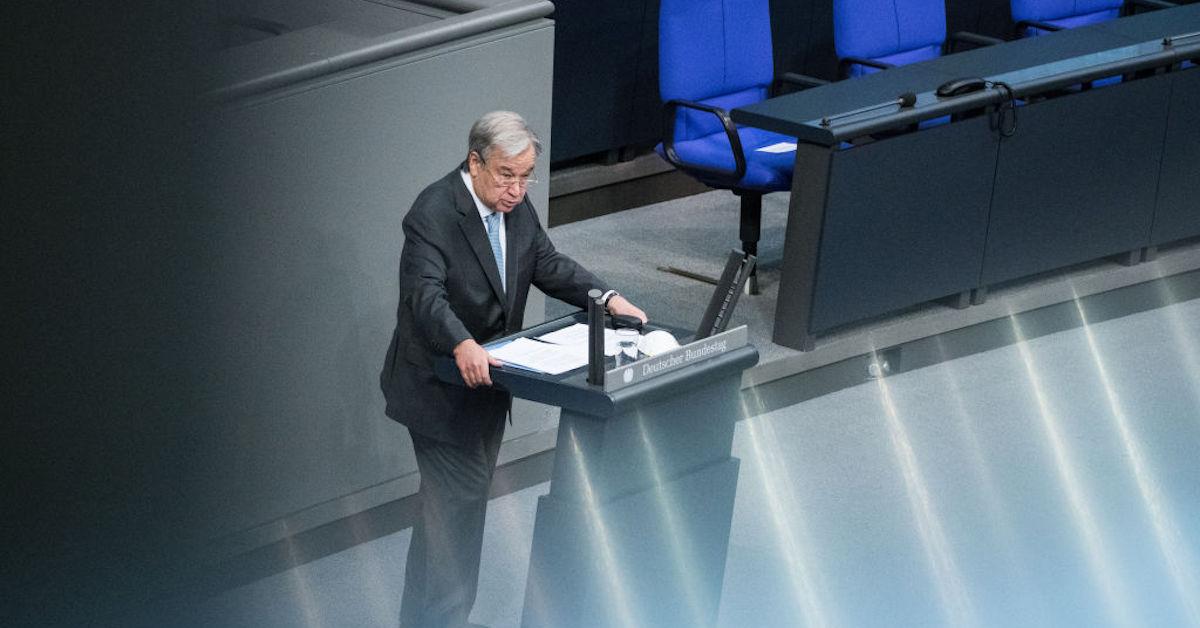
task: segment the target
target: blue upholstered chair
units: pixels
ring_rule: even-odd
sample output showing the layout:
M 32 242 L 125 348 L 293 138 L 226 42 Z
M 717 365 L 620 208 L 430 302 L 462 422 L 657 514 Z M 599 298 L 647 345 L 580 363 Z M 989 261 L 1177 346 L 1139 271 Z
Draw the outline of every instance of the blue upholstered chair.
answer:
M 900 66 L 935 58 L 951 51 L 954 44 L 991 45 L 1002 40 L 966 32 L 956 32 L 947 39 L 945 0 L 834 0 L 833 8 L 835 45 L 843 78 L 860 76 L 891 67 Z
M 1151 9 L 1168 8 L 1176 5 L 1160 0 L 1012 0 L 1010 5 L 1013 21 L 1015 22 L 1018 36 L 1025 37 L 1042 35 L 1050 32 L 1094 24 L 1114 19 L 1123 14 L 1130 14 L 1140 7 Z
M 659 18 L 659 67 L 660 95 L 664 102 L 663 142 L 656 147 L 657 152 L 678 169 L 711 187 L 730 190 L 741 199 L 740 236 L 744 253 L 757 255 L 763 194 L 791 189 L 795 152 L 764 152 L 756 149 L 784 142 L 796 141 L 791 137 L 733 123 L 727 111 L 768 98 L 777 82 L 774 75 L 771 30 L 768 0 L 661 0 Z M 825 82 L 789 73 L 779 79 L 805 87 Z M 747 285 L 751 293 L 757 293 L 757 278 L 752 275 Z

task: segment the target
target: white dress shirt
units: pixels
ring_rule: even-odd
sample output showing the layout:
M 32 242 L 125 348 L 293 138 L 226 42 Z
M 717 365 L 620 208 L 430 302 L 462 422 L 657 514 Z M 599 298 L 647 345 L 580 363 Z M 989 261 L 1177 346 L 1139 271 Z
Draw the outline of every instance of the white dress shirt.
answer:
M 473 188 L 473 183 L 469 173 L 465 171 L 460 171 L 463 180 L 473 200 L 481 218 L 481 223 L 486 233 L 486 218 L 495 212 L 484 205 L 476 193 Z M 500 213 L 499 230 L 498 234 L 504 261 L 507 267 L 508 262 L 505 217 L 503 213 Z

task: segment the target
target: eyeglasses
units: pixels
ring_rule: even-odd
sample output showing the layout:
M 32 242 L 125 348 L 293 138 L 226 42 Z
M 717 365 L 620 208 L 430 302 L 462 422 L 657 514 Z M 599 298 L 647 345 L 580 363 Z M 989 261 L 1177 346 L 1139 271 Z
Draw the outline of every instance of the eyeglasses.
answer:
M 487 166 L 481 155 L 475 153 L 478 159 L 495 183 L 504 188 L 509 188 L 516 185 L 524 189 L 526 189 L 539 183 L 539 180 L 529 175 L 515 175 L 508 173 L 495 174 Z
M 522 188 L 528 189 L 529 187 L 537 184 L 540 180 L 527 175 L 523 176 L 519 176 L 508 174 L 495 175 L 489 171 L 489 174 L 500 187 L 508 188 L 517 185 Z

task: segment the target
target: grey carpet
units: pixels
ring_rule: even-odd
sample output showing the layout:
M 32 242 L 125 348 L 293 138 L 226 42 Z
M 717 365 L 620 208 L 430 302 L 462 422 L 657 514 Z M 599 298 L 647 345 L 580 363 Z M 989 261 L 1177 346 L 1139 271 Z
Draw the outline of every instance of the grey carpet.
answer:
M 549 231 L 555 246 L 604 278 L 645 311 L 653 321 L 694 330 L 715 287 L 708 284 L 657 270 L 659 266 L 673 266 L 712 276 L 720 275 L 729 250 L 742 246 L 738 238 L 738 199 L 728 192 L 713 191 L 553 228 Z M 765 195 L 763 203 L 762 239 L 759 246 L 759 276 L 763 294 L 755 297 L 742 297 L 729 326 L 749 325 L 760 348 L 775 352 L 769 338 L 783 252 L 783 232 L 786 225 L 788 193 Z M 548 315 L 552 316 L 571 311 L 568 306 L 549 300 Z M 777 346 L 779 356 L 789 350 Z

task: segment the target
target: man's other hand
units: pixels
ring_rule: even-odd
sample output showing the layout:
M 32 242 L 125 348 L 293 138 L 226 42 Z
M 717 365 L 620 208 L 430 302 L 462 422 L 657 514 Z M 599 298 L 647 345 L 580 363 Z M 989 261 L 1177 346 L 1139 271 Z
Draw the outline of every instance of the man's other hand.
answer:
M 459 343 L 453 350 L 455 361 L 462 377 L 468 388 L 475 388 L 481 385 L 488 386 L 492 385 L 489 368 L 491 366 L 501 366 L 501 362 L 491 357 L 485 349 L 472 339 L 468 339 Z
M 618 294 L 611 297 L 607 305 L 609 313 L 615 315 L 622 315 L 633 316 L 637 318 L 644 324 L 648 321 L 646 314 L 639 308 L 635 306 L 622 296 Z

